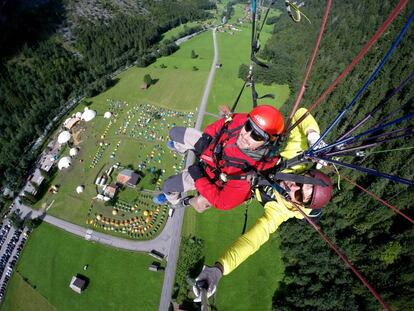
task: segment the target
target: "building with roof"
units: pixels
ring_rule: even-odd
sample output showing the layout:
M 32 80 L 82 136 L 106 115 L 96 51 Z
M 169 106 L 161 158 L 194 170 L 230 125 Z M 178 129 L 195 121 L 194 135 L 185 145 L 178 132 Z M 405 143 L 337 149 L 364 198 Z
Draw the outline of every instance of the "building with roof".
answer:
M 140 175 L 134 172 L 133 170 L 129 169 L 124 169 L 118 174 L 117 179 L 117 183 L 125 186 L 125 185 L 129 187 L 135 187 L 138 182 L 140 178 Z
M 117 186 L 115 184 L 111 184 L 106 187 L 105 186 L 104 195 L 112 199 L 113 197 L 114 199 L 117 190 Z
M 45 178 L 43 176 L 39 168 L 36 168 L 33 174 L 30 176 L 29 177 L 26 184 L 23 189 L 23 192 L 27 192 L 35 196 L 37 193 L 39 188 L 43 182 Z
M 71 118 L 68 118 L 64 123 L 64 127 L 69 130 L 77 123 L 81 120 L 79 119 L 81 118 L 75 117 Z
M 84 289 L 85 289 L 86 285 L 86 281 L 81 278 L 77 275 L 78 276 L 73 276 L 72 278 L 69 286 L 71 289 L 79 294 L 81 294 Z

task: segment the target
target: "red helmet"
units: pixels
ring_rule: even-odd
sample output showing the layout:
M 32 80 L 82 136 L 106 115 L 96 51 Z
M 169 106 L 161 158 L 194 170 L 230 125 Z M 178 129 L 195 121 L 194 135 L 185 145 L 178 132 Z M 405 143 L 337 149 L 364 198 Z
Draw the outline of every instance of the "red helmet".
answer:
M 261 105 L 251 109 L 253 110 L 249 113 L 249 117 L 255 125 L 270 136 L 278 135 L 282 133 L 284 128 L 284 120 L 282 115 L 280 111 L 274 107 L 269 105 Z
M 311 176 L 312 177 L 318 179 L 322 181 L 326 184 L 325 186 L 321 185 L 314 185 L 312 197 L 309 208 L 313 209 L 319 209 L 325 206 L 330 200 L 332 196 L 333 188 L 332 183 L 329 177 L 323 173 L 317 170 L 312 170 L 308 172 Z

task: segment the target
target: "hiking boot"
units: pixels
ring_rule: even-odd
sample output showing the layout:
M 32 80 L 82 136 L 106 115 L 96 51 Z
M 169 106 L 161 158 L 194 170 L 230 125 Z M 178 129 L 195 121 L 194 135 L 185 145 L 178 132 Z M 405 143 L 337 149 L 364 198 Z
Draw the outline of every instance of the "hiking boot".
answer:
M 167 145 L 168 149 L 169 149 L 174 152 L 178 152 L 179 151 L 175 148 L 174 141 L 170 140 L 169 140 L 166 145 Z
M 190 202 L 191 201 L 189 200 L 193 198 L 193 196 L 188 196 L 183 198 L 175 205 L 171 207 L 175 209 L 179 208 L 183 208 L 192 206 L 191 205 Z
M 168 202 L 167 198 L 164 193 L 161 193 L 153 197 L 153 202 L 158 205 L 162 205 L 168 203 Z
M 172 151 L 181 155 L 184 155 L 185 153 L 186 152 L 182 152 L 178 150 L 175 146 L 174 141 L 170 140 L 169 140 L 166 145 L 167 145 L 168 149 L 170 149 Z

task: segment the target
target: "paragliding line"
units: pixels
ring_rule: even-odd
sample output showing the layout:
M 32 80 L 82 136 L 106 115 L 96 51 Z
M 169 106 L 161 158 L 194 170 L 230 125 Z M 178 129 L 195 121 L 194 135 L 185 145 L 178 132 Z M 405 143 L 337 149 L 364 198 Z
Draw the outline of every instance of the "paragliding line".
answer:
M 339 138 L 337 140 L 341 140 L 347 137 L 353 132 L 360 127 L 365 123 L 371 118 L 372 118 L 375 113 L 383 107 L 388 101 L 390 99 L 396 94 L 400 92 L 414 77 L 414 70 L 398 87 L 393 90 L 391 94 L 390 94 L 380 101 L 380 103 L 360 121 L 346 133 Z M 407 102 L 406 104 L 401 107 L 400 107 L 390 114 L 391 115 L 396 111 L 400 110 L 400 109 L 408 104 Z
M 287 131 L 288 133 L 291 131 L 307 117 L 313 109 L 315 109 L 336 86 L 352 69 L 362 58 L 370 49 L 372 46 L 384 32 L 389 26 L 392 22 L 405 6 L 409 0 L 401 0 L 390 14 L 386 20 L 380 27 L 374 35 L 350 64 L 348 66 L 323 93 L 310 107 L 307 112 L 300 117 Z
M 353 99 L 339 114 L 335 119 L 322 134 L 319 139 L 314 145 L 310 147 L 309 151 L 312 151 L 326 136 L 339 122 L 344 116 L 355 104 L 359 98 L 366 89 L 372 82 L 376 77 L 379 72 L 385 64 L 389 59 L 392 53 L 401 41 L 408 29 L 410 25 L 414 18 L 414 10 L 410 16 L 397 38 L 392 45 L 380 63 L 369 78 L 367 82 L 363 86 Z
M 355 170 L 367 173 L 378 177 L 382 177 L 388 179 L 392 181 L 397 182 L 408 185 L 409 186 L 414 187 L 414 181 L 402 178 L 392 175 L 381 172 L 378 171 L 373 169 L 367 168 L 352 164 L 342 162 L 328 158 L 322 157 L 312 156 L 311 159 L 316 160 L 322 160 L 326 162 L 349 168 Z
M 311 147 L 305 152 L 308 156 L 312 156 L 314 154 L 320 154 L 324 151 L 332 149 L 332 147 L 338 146 L 344 144 L 349 144 L 362 137 L 367 135 L 384 129 L 385 128 L 414 117 L 414 112 L 412 112 L 407 115 L 403 116 L 399 118 L 377 127 L 366 131 L 362 133 L 355 136 L 352 136 L 339 141 L 337 141 L 324 147 L 320 148 L 316 150 L 312 151 L 312 147 Z M 315 142 L 314 146 L 317 144 Z
M 414 224 L 414 220 L 404 213 L 402 212 L 397 208 L 368 190 L 360 185 L 354 181 L 353 181 L 344 175 L 342 173 L 340 176 L 346 180 L 350 183 L 357 187 L 364 192 L 384 205 L 391 209 L 396 213 L 403 217 L 407 220 L 413 224 Z M 331 171 L 333 171 L 332 168 Z
M 303 211 L 299 205 L 293 202 L 291 202 L 295 207 L 308 222 L 322 238 L 328 245 L 340 258 L 352 271 L 360 280 L 364 285 L 373 295 L 382 306 L 387 310 L 393 310 L 386 304 L 378 293 L 373 287 L 357 269 L 353 265 L 349 260 L 338 248 L 326 235 L 322 230 L 320 226 L 319 226 Z
M 305 91 L 306 84 L 313 66 L 314 61 L 319 48 L 320 43 L 322 39 L 330 9 L 331 5 L 331 0 L 328 0 L 325 10 L 325 13 L 323 19 L 317 39 L 315 45 L 310 62 L 305 75 L 304 80 L 301 86 L 300 91 L 297 98 L 289 117 L 287 123 L 286 128 L 289 128 L 290 125 L 293 117 L 301 101 Z

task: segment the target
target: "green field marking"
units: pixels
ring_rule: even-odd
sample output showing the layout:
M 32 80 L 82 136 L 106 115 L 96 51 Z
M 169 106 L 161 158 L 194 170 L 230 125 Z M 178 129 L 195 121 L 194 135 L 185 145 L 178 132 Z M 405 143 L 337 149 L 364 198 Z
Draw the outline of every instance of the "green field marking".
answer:
M 25 249 L 15 269 L 32 285 L 36 286 L 36 291 L 58 310 L 118 310 L 136 310 L 139 305 L 139 310 L 150 311 L 157 309 L 162 285 L 163 274 L 148 271 L 148 266 L 153 262 L 153 258 L 148 255 L 118 250 L 83 240 L 47 224 L 43 224 L 34 231 L 27 242 Z M 70 278 L 78 273 L 84 275 L 90 279 L 89 287 L 81 294 L 77 294 L 69 288 Z M 9 289 L 6 301 L 16 297 L 26 297 L 24 299 L 29 305 L 28 295 L 34 295 L 26 290 L 24 286 L 14 286 Z M 13 275 L 11 284 L 16 283 L 17 276 Z M 20 310 L 29 310 L 26 304 L 22 301 L 24 308 Z M 84 264 L 88 264 L 88 270 L 83 270 Z

